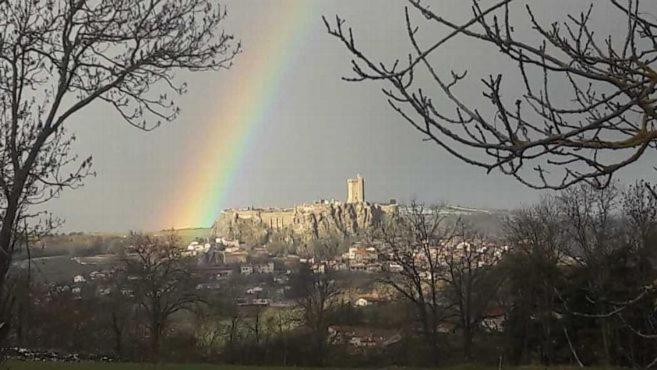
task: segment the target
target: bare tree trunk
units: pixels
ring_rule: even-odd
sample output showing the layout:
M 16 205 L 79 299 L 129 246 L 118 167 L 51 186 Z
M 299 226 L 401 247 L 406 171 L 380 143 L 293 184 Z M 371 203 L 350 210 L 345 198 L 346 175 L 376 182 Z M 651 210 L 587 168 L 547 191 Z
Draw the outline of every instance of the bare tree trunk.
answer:
M 112 314 L 112 329 L 114 332 L 115 338 L 115 351 L 117 356 L 122 357 L 123 347 L 123 340 L 122 336 L 123 336 L 122 330 L 118 322 L 117 314 L 114 311 Z
M 431 357 L 432 363 L 434 366 L 438 366 L 440 362 L 440 355 L 438 349 L 439 349 L 438 338 L 438 334 L 435 328 L 434 328 L 427 333 L 429 337 L 428 340 L 431 346 L 430 350 L 431 352 Z
M 603 345 L 604 361 L 604 365 L 608 366 L 611 365 L 611 360 L 610 345 L 609 340 L 608 325 L 606 320 L 602 319 L 601 321 L 602 321 L 600 326 L 601 334 Z
M 283 341 L 282 363 L 284 367 L 287 366 L 287 336 L 283 329 L 283 326 L 281 317 L 279 316 L 278 326 L 279 332 L 279 336 L 281 336 Z
M 161 340 L 162 326 L 161 324 L 157 319 L 153 321 L 151 328 L 151 353 L 153 362 L 159 362 L 160 358 L 160 342 Z
M 12 262 L 14 241 L 14 234 L 19 208 L 19 202 L 20 192 L 15 191 L 19 184 L 21 191 L 25 180 L 24 176 L 17 176 L 17 184 L 14 185 L 10 196 L 7 200 L 7 207 L 1 220 L 0 235 L 0 325 L 0 349 L 6 346 L 5 340 L 9 334 L 13 307 L 13 287 L 6 286 L 7 282 L 7 275 Z
M 229 361 L 233 361 L 233 359 L 235 352 L 235 345 L 237 330 L 237 326 L 238 318 L 235 316 L 231 318 L 231 324 L 229 329 L 228 348 L 228 353 Z
M 469 325 L 464 326 L 463 341 L 464 358 L 467 361 L 471 360 L 472 355 L 471 354 L 472 342 L 473 338 L 472 329 Z
M 568 343 L 570 349 L 573 356 L 578 364 L 579 367 L 584 367 L 584 366 L 579 357 L 576 351 L 568 334 L 568 332 L 566 328 L 564 328 L 563 331 Z
M 321 327 L 316 328 L 315 337 L 316 355 L 317 357 L 316 362 L 318 366 L 323 367 L 325 364 L 325 334 Z

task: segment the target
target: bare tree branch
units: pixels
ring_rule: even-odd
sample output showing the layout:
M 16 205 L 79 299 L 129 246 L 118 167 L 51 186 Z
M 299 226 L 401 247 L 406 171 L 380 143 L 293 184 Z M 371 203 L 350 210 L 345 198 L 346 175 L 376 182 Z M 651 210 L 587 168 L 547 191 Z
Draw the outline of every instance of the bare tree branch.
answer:
M 415 129 L 459 159 L 488 171 L 499 170 L 534 188 L 562 189 L 584 180 L 599 187 L 607 186 L 615 172 L 633 163 L 657 146 L 655 89 L 657 85 L 657 73 L 654 69 L 657 25 L 647 19 L 638 0 L 632 0 L 627 7 L 611 0 L 617 16 L 627 24 L 626 35 L 598 36 L 592 28 L 595 7 L 591 6 L 577 15 L 569 15 L 561 22 L 543 26 L 529 4 L 523 9 L 538 42 L 525 42 L 509 16 L 514 0 L 502 0 L 483 10 L 480 0 L 472 1 L 472 17 L 461 25 L 442 17 L 421 0 L 408 0 L 405 16 L 405 29 L 413 51 L 404 67 L 399 58 L 391 64 L 381 62 L 363 52 L 356 42 L 351 28 L 345 28 L 345 20 L 337 16 L 334 24 L 324 19 L 328 33 L 338 39 L 354 57 L 352 64 L 353 76 L 344 79 L 353 82 L 379 81 L 385 84 L 383 93 L 394 110 Z M 481 80 L 485 104 L 476 105 L 459 96 L 456 88 L 466 81 L 467 71 L 444 71 L 431 58 L 447 51 L 446 42 L 460 37 L 474 40 L 494 49 L 517 66 L 517 75 L 523 82 L 524 92 L 505 86 L 503 74 L 492 74 Z M 448 32 L 425 47 L 422 42 L 427 34 L 434 35 L 432 24 L 447 28 Z M 559 99 L 555 99 L 557 84 L 570 86 L 570 100 L 564 100 L 564 91 L 558 91 Z M 419 13 L 424 20 L 422 27 L 415 22 L 411 13 Z M 427 76 L 434 89 L 429 90 L 420 75 Z M 451 108 L 443 108 L 436 101 L 451 103 Z

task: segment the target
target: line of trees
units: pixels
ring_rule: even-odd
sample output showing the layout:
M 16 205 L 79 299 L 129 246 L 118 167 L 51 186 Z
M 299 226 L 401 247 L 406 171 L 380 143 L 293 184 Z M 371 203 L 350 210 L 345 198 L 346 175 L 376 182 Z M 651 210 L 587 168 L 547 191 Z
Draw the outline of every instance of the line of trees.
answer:
M 654 207 L 657 203 L 650 190 L 650 184 L 640 182 L 622 192 L 614 184 L 604 190 L 585 185 L 573 187 L 554 197 L 546 198 L 538 205 L 521 211 L 509 225 L 509 234 L 516 252 L 508 266 L 511 276 L 509 280 L 514 311 L 510 317 L 509 332 L 517 342 L 515 357 L 520 361 L 538 353 L 544 363 L 558 363 L 567 354 L 577 364 L 592 364 L 640 366 L 651 366 L 655 364 L 655 296 L 657 224 Z M 532 324 L 538 330 L 531 332 Z
M 537 204 L 514 212 L 505 223 L 503 236 L 494 246 L 459 221 L 450 223 L 438 208 L 427 208 L 417 204 L 410 205 L 402 219 L 380 230 L 374 237 L 380 259 L 386 262 L 382 282 L 394 288 L 413 310 L 419 334 L 429 354 L 426 358 L 436 365 L 450 361 L 454 340 L 445 336 L 445 324 L 453 325 L 454 338 L 460 338 L 463 361 L 491 359 L 490 352 L 496 352 L 499 359 L 516 364 L 540 363 L 549 364 L 652 366 L 657 363 L 654 354 L 657 343 L 656 271 L 657 203 L 650 184 L 640 182 L 623 190 L 614 184 L 601 190 L 586 184 L 572 187 L 555 196 L 547 196 Z M 493 349 L 485 340 L 492 340 L 505 345 Z

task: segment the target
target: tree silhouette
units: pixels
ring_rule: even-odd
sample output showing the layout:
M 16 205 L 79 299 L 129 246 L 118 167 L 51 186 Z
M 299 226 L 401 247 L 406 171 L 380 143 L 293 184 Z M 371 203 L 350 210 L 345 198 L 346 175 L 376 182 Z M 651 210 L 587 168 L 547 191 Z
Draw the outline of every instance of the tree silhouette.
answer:
M 497 169 L 531 187 L 561 189 L 584 180 L 601 188 L 607 185 L 616 171 L 636 161 L 657 146 L 655 90 L 657 79 L 654 63 L 657 59 L 657 24 L 637 0 L 626 1 L 608 0 L 614 11 L 604 13 L 606 20 L 628 25 L 624 35 L 598 35 L 591 22 L 601 2 L 596 2 L 576 16 L 566 16 L 565 21 L 543 25 L 529 3 L 524 6 L 524 13 L 530 25 L 529 31 L 516 24 L 523 7 L 513 8 L 517 1 L 502 0 L 485 9 L 481 0 L 472 1 L 472 19 L 460 24 L 443 17 L 422 0 L 409 0 L 405 12 L 405 28 L 413 51 L 407 56 L 386 64 L 367 54 L 356 41 L 351 28 L 346 28 L 344 19 L 337 17 L 334 23 L 324 19 L 328 32 L 340 40 L 352 55 L 353 76 L 343 79 L 356 82 L 376 81 L 384 84 L 383 92 L 390 106 L 415 129 L 457 158 L 490 171 Z M 461 96 L 469 71 L 445 68 L 435 62 L 435 55 L 449 52 L 447 43 L 468 39 L 497 51 L 518 69 L 513 77 L 521 86 L 510 86 L 508 77 L 493 71 L 480 82 L 484 100 L 481 104 Z M 425 28 L 416 25 L 415 17 L 423 19 Z M 437 29 L 447 30 L 437 37 Z
M 190 261 L 183 256 L 179 238 L 172 234 L 164 237 L 154 237 L 146 235 L 136 234 L 132 236 L 128 255 L 125 260 L 125 267 L 127 275 L 127 285 L 133 293 L 136 302 L 142 310 L 147 320 L 150 338 L 150 348 L 153 361 L 159 361 L 161 340 L 171 320 L 171 316 L 182 310 L 190 310 L 193 304 L 202 301 L 195 291 L 195 284 L 189 268 Z
M 35 231 L 55 226 L 52 219 L 35 208 L 60 194 L 62 190 L 79 186 L 85 177 L 92 174 L 92 157 L 80 160 L 70 149 L 76 136 L 65 129 L 70 118 L 94 102 L 103 102 L 113 107 L 126 122 L 142 130 L 151 130 L 162 123 L 174 120 L 180 114 L 172 96 L 186 93 L 187 86 L 176 79 L 176 71 L 205 71 L 229 68 L 240 47 L 232 35 L 222 32 L 221 26 L 227 14 L 225 9 L 210 0 L 98 0 L 58 0 L 44 1 L 0 0 L 0 288 L 4 288 L 13 253 L 19 242 L 18 235 L 29 235 Z M 1 289 L 6 293 L 0 304 L 9 305 L 7 289 Z

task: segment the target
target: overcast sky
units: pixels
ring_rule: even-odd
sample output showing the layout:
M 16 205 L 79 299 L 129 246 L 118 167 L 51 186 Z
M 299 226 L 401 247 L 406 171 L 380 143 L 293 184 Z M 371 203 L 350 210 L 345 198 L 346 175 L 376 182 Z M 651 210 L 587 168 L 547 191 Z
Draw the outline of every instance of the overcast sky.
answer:
M 317 0 L 311 15 L 311 26 L 305 29 L 295 50 L 289 50 L 290 61 L 285 78 L 278 88 L 280 96 L 265 121 L 253 135 L 224 207 L 263 206 L 290 206 L 323 198 L 344 200 L 346 196 L 346 179 L 359 173 L 366 178 L 366 197 L 372 201 L 417 199 L 427 202 L 443 201 L 466 206 L 493 208 L 510 208 L 536 200 L 540 194 L 497 172 L 487 174 L 482 170 L 460 162 L 435 145 L 427 142 L 388 107 L 377 84 L 355 84 L 341 81 L 340 77 L 349 74 L 349 55 L 337 41 L 326 34 L 321 18 L 322 13 L 332 18 L 336 13 L 348 19 L 353 26 L 359 45 L 384 59 L 405 55 L 409 48 L 404 32 L 403 15 L 404 0 L 355 1 L 351 0 Z M 219 121 L 212 108 L 230 105 L 230 97 L 246 68 L 240 68 L 240 63 L 258 52 L 253 50 L 268 33 L 260 21 L 264 17 L 283 17 L 289 2 L 284 0 L 226 0 L 230 13 L 225 29 L 243 41 L 244 51 L 236 60 L 236 66 L 228 71 L 183 75 L 189 86 L 189 93 L 178 100 L 183 113 L 177 121 L 149 133 L 141 132 L 122 122 L 110 108 L 101 104 L 94 105 L 75 118 L 71 126 L 78 136 L 75 150 L 82 155 L 93 155 L 97 177 L 88 179 L 83 188 L 67 192 L 49 205 L 55 215 L 67 220 L 63 230 L 100 231 L 153 230 L 174 226 L 162 223 L 159 213 L 166 212 L 168 202 L 180 196 L 180 184 L 197 176 L 188 163 L 203 163 L 204 157 L 193 158 L 196 146 L 207 144 L 206 136 Z M 495 58 L 495 52 L 470 43 L 449 43 L 437 62 L 446 67 L 467 66 L 475 72 L 492 73 L 506 68 L 504 60 Z M 537 14 L 547 22 L 584 7 L 591 1 L 577 0 L 532 1 Z M 462 0 L 432 1 L 432 9 L 449 18 L 462 21 L 469 13 L 469 2 Z M 654 177 L 651 162 L 644 160 L 622 172 L 624 181 Z M 625 21 L 619 17 L 607 18 L 613 12 L 604 7 L 593 14 L 610 33 L 620 31 Z M 482 91 L 473 88 L 464 98 L 478 99 Z

